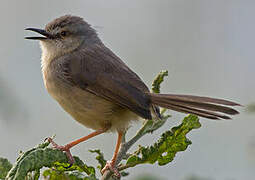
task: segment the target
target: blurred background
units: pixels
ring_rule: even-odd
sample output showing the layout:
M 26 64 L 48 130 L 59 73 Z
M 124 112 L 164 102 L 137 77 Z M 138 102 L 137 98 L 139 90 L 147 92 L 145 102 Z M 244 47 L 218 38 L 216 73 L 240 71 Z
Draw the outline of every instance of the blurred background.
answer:
M 164 180 L 183 180 L 195 178 L 216 180 L 236 180 L 253 179 L 255 175 L 255 113 L 249 113 L 245 108 L 250 104 L 255 103 L 255 37 L 254 33 L 255 1 L 251 0 L 192 0 L 142 0 L 138 1 L 132 0 L 127 1 L 111 0 L 81 0 L 71 1 L 67 0 L 55 1 L 46 0 L 42 1 L 24 0 L 2 0 L 0 7 L 0 63 L 0 156 L 7 158 L 13 163 L 16 159 L 20 150 L 25 151 L 41 142 L 46 137 L 56 134 L 56 143 L 64 144 L 87 134 L 92 131 L 74 121 L 48 94 L 43 85 L 40 64 L 40 50 L 39 43 L 35 41 L 24 40 L 24 36 L 33 35 L 23 30 L 27 27 L 33 27 L 42 28 L 50 21 L 57 17 L 67 14 L 71 14 L 81 16 L 95 27 L 104 43 L 111 49 L 141 77 L 149 87 L 158 72 L 162 70 L 169 70 L 169 76 L 162 85 L 162 92 L 210 96 L 229 99 L 241 103 L 244 107 L 239 108 L 241 114 L 237 116 L 231 121 L 212 121 L 201 119 L 202 127 L 192 132 L 189 136 L 193 143 L 185 152 L 178 153 L 173 162 L 167 166 L 145 165 L 129 170 L 130 174 L 126 179 L 133 179 L 145 175 Z M 108 134 L 94 138 L 72 149 L 72 153 L 79 156 L 88 164 L 96 164 L 94 157 L 87 149 L 101 148 L 107 159 L 111 158 L 116 139 L 116 134 Z M 179 124 L 184 115 L 178 113 L 168 112 L 173 115 L 161 129 L 149 136 L 144 137 L 132 150 L 136 149 L 138 144 L 147 145 L 156 140 L 161 133 L 173 126 Z M 132 136 L 141 124 L 134 124 L 127 135 Z

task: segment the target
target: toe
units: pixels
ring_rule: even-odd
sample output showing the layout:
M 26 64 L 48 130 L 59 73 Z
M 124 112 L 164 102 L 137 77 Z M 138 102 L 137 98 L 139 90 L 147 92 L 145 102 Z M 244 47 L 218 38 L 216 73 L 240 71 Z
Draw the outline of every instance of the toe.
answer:
M 119 179 L 120 179 L 120 175 L 121 176 L 116 166 L 115 167 L 115 162 L 111 161 L 107 161 L 107 162 L 105 166 L 101 171 L 101 172 L 103 175 L 105 171 L 108 170 L 109 170 L 114 173 L 114 176 L 118 178 Z
M 71 150 L 64 151 L 66 152 L 66 155 L 68 159 L 69 164 L 72 166 L 72 163 L 73 165 L 75 161 L 70 151 Z
M 70 147 L 68 145 L 64 146 L 60 146 L 53 141 L 52 138 L 48 138 L 48 140 L 52 145 L 54 148 L 65 152 L 68 159 L 68 161 L 70 165 L 71 168 L 72 164 L 74 164 L 75 161 L 70 151 Z M 69 167 L 70 166 L 66 167 L 69 168 Z

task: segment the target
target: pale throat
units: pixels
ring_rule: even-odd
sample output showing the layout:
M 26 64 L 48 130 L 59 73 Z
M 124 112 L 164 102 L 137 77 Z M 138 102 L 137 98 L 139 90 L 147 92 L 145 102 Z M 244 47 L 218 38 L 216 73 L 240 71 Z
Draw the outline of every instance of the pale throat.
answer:
M 42 53 L 41 56 L 41 66 L 43 73 L 47 68 L 48 66 L 51 62 L 53 60 L 57 57 L 61 56 L 62 53 L 60 52 L 59 48 L 53 46 L 49 43 L 41 41 L 40 40 L 40 45 Z
M 69 43 L 73 45 L 72 46 L 62 47 L 61 48 L 61 44 L 54 44 L 49 42 L 41 41 L 40 40 L 41 52 L 42 50 L 41 59 L 41 63 L 42 71 L 44 72 L 52 61 L 55 59 L 64 55 L 71 52 L 76 49 L 79 45 L 76 41 L 76 43 Z

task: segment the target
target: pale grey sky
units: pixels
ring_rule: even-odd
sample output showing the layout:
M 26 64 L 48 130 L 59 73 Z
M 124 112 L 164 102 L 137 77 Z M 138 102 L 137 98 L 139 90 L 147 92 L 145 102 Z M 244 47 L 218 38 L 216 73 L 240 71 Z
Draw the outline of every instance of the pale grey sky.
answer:
M 123 59 L 150 86 L 151 81 L 160 70 L 165 69 L 169 70 L 169 76 L 163 84 L 162 92 L 183 93 L 225 98 L 234 100 L 244 105 L 255 102 L 255 85 L 254 81 L 255 53 L 255 26 L 254 22 L 255 10 L 255 0 L 193 0 L 143 0 L 139 1 L 131 0 L 127 1 L 111 0 L 104 1 L 100 0 L 53 1 L 47 0 L 42 1 L 24 0 L 2 0 L 0 8 L 0 60 L 1 64 L 0 69 L 0 107 L 6 112 L 11 106 L 15 111 L 7 118 L 0 109 L 0 156 L 5 157 L 14 162 L 17 157 L 19 150 L 26 150 L 41 142 L 44 138 L 53 134 L 57 135 L 56 140 L 60 145 L 89 133 L 90 130 L 80 125 L 61 109 L 57 103 L 48 95 L 43 85 L 40 68 L 40 49 L 37 42 L 28 41 L 23 38 L 31 33 L 23 31 L 27 27 L 34 27 L 43 28 L 46 23 L 61 15 L 70 14 L 81 16 L 96 28 L 100 36 L 108 47 Z M 218 122 L 201 119 L 202 128 L 192 132 L 189 136 L 193 143 L 187 151 L 179 153 L 173 162 L 166 166 L 146 165 L 130 170 L 131 176 L 127 179 L 131 179 L 142 173 L 154 173 L 165 179 L 172 179 L 181 180 L 192 174 L 219 180 L 235 180 L 252 179 L 255 175 L 255 147 L 249 144 L 254 144 L 255 130 L 255 114 L 248 114 L 240 107 L 241 114 L 237 116 L 230 122 Z M 90 140 L 72 149 L 73 154 L 78 155 L 89 164 L 95 164 L 94 156 L 87 152 L 88 149 L 100 148 L 104 151 L 107 158 L 111 158 L 116 139 L 116 134 L 108 134 Z M 138 144 L 147 144 L 156 139 L 163 131 L 180 122 L 184 115 L 177 113 L 170 112 L 173 116 L 160 130 L 138 142 Z M 128 134 L 133 134 L 138 127 L 133 127 Z

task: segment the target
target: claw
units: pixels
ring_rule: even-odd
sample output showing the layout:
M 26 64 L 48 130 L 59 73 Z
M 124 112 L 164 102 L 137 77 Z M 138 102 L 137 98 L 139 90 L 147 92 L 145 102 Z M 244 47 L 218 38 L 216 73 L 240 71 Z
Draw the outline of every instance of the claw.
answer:
M 47 138 L 47 139 L 52 145 L 55 149 L 58 149 L 65 152 L 68 159 L 68 161 L 70 165 L 64 168 L 69 168 L 73 165 L 75 161 L 70 151 L 70 147 L 66 146 L 60 146 L 53 141 L 52 138 Z
M 108 170 L 109 170 L 114 173 L 114 176 L 118 178 L 116 179 L 120 179 L 121 176 L 116 166 L 114 161 L 107 161 L 106 165 L 105 166 L 101 171 L 101 172 L 103 175 L 105 171 Z

